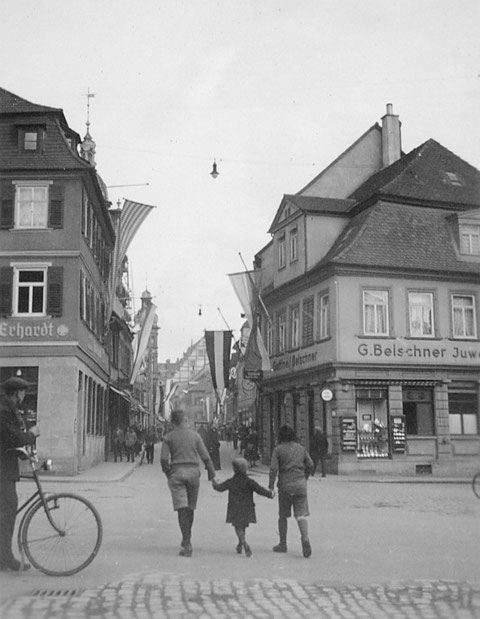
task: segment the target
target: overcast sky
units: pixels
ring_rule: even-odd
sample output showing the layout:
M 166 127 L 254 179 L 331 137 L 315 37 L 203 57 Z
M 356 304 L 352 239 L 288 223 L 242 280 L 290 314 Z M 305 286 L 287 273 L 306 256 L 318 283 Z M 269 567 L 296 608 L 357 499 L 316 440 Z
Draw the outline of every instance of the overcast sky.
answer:
M 4 0 L 0 5 L 0 86 L 38 104 L 62 108 L 70 126 L 84 137 L 88 89 L 96 96 L 90 100 L 91 134 L 97 144 L 97 169 L 107 185 L 149 184 L 108 190 L 112 204 L 123 197 L 157 206 L 130 245 L 134 295 L 138 298 L 147 286 L 159 310 L 159 360 L 176 359 L 208 329 L 232 329 L 238 338 L 242 312 L 226 274 L 244 270 L 239 253 L 250 267 L 255 253 L 269 242 L 268 230 L 284 193 L 295 193 L 384 115 L 387 102 L 402 121 L 402 148 L 407 152 L 432 137 L 476 167 L 480 166 L 480 2 L 476 0 L 170 0 Z M 215 181 L 209 176 L 215 157 L 220 175 Z

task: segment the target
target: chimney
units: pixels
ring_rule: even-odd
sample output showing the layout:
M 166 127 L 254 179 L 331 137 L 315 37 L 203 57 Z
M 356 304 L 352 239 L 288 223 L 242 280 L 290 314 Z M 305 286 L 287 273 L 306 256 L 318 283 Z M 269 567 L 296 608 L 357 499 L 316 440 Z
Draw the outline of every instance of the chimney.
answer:
M 390 165 L 401 158 L 401 123 L 398 116 L 393 114 L 393 105 L 389 102 L 386 106 L 386 114 L 382 119 L 382 143 L 383 165 L 384 168 Z

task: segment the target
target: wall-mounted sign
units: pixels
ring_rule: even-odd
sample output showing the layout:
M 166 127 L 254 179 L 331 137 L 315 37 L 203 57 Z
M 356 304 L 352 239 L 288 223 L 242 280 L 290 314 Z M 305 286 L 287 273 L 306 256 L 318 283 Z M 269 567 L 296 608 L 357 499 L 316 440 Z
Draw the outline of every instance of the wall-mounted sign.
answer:
M 262 370 L 252 369 L 247 369 L 245 367 L 243 373 L 244 379 L 254 381 L 261 381 L 263 378 L 263 372 Z
M 332 400 L 333 398 L 333 393 L 330 389 L 326 388 L 322 390 L 321 395 L 323 401 L 328 402 Z
M 55 327 L 54 323 L 50 320 L 30 322 L 26 320 L 18 320 L 16 321 L 0 322 L 0 338 L 25 340 L 23 339 L 50 339 L 58 336 L 64 337 L 69 334 L 69 329 L 67 325 L 61 324 Z

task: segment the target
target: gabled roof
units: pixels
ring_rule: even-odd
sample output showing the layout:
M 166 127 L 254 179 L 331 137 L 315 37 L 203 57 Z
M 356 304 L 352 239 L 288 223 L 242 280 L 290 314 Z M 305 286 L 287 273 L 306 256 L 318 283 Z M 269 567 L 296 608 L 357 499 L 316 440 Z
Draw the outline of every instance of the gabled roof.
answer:
M 282 221 L 282 215 L 284 207 L 288 204 L 292 204 L 296 209 L 304 213 L 318 214 L 345 215 L 356 202 L 350 199 L 327 198 L 285 194 L 270 227 L 269 232 L 273 232 L 276 227 Z
M 480 205 L 480 171 L 466 162 L 433 139 L 429 140 L 413 150 L 388 167 L 373 175 L 349 197 L 361 203 L 375 196 L 391 196 L 395 198 L 416 201 L 438 202 L 461 205 Z
M 346 265 L 368 267 L 378 266 L 389 268 L 412 269 L 425 271 L 474 273 L 480 276 L 480 263 L 460 260 L 456 251 L 450 222 L 451 216 L 457 211 L 428 207 L 420 209 L 416 206 L 380 201 L 378 203 L 362 211 L 351 219 L 327 254 L 315 268 L 331 263 Z

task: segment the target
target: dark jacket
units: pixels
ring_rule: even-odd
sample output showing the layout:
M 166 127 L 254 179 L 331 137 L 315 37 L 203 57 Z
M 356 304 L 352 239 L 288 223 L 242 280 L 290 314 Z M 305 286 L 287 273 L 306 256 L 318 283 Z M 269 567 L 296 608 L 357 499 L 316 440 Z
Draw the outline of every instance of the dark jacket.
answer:
M 235 473 L 233 477 L 221 483 L 214 485 L 215 490 L 222 492 L 226 490 L 229 492 L 228 499 L 226 522 L 231 523 L 235 526 L 246 526 L 250 523 L 256 523 L 255 505 L 253 499 L 254 492 L 260 495 L 271 498 L 271 492 L 243 473 Z
M 21 420 L 17 415 L 14 407 L 10 400 L 4 396 L 0 398 L 0 478 L 6 480 L 17 481 L 20 479 L 17 453 L 13 450 L 18 447 L 22 447 L 26 445 L 33 445 L 35 441 L 35 435 L 23 429 Z

